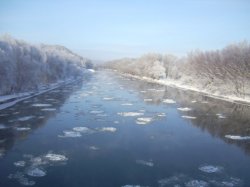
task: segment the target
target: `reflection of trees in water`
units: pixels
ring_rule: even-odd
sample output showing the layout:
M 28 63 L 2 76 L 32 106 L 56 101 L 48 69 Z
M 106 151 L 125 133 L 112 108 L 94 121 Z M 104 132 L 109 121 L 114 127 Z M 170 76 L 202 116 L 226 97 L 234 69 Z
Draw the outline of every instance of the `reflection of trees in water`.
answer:
M 131 81 L 125 80 L 119 81 L 123 84 L 125 89 L 134 89 L 138 93 L 140 98 L 151 98 L 153 102 L 146 102 L 149 103 L 159 105 L 163 99 L 169 98 L 176 101 L 178 107 L 189 107 L 193 110 L 185 112 L 179 111 L 181 115 L 186 115 L 198 117 L 194 120 L 190 120 L 194 126 L 198 127 L 204 131 L 208 132 L 214 137 L 218 137 L 224 140 L 225 142 L 239 146 L 249 154 L 250 154 L 250 141 L 232 140 L 225 138 L 225 135 L 231 135 L 250 136 L 250 108 L 249 106 L 232 103 L 207 97 L 197 93 L 198 92 L 187 91 L 179 89 L 164 86 L 152 83 L 141 81 L 136 80 L 131 83 Z M 219 118 L 218 113 L 226 117 L 224 118 Z M 164 91 L 158 91 L 156 90 L 166 90 Z M 145 91 L 147 92 L 140 92 Z
M 4 125 L 7 128 L 0 129 L 0 154 L 2 154 L 8 150 L 14 145 L 15 141 L 22 139 L 26 139 L 29 134 L 34 130 L 46 124 L 47 121 L 52 117 L 56 115 L 59 109 L 65 102 L 73 92 L 80 89 L 83 83 L 84 82 L 80 81 L 76 83 L 71 85 L 67 85 L 38 96 L 23 101 L 18 103 L 12 107 L 8 108 L 4 110 L 0 111 L 1 116 L 0 119 L 0 124 Z M 52 105 L 48 107 L 35 107 L 31 105 L 37 103 L 45 103 Z M 30 120 L 22 121 L 18 120 L 18 119 L 26 116 L 34 116 Z M 16 129 L 17 127 L 27 127 L 32 130 L 18 131 Z M 50 108 L 57 109 L 54 111 L 42 111 L 43 108 Z

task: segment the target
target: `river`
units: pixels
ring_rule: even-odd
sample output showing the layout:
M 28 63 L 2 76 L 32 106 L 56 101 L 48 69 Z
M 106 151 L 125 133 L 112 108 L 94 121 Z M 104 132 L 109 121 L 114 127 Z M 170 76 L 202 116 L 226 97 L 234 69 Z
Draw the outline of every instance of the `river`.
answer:
M 146 82 L 107 71 L 100 71 L 87 78 L 73 84 L 64 86 L 35 97 L 22 101 L 11 107 L 0 111 L 0 187 L 33 186 L 42 187 L 46 186 L 75 187 L 105 187 L 160 186 L 185 186 L 189 187 L 208 186 L 250 186 L 250 107 L 211 98 L 192 92 Z

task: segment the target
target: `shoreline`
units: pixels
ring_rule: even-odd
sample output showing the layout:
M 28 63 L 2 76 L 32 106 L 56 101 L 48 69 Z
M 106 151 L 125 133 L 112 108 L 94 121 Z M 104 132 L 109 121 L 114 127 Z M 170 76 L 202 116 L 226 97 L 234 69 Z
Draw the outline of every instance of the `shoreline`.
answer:
M 249 99 L 245 99 L 234 96 L 227 96 L 219 95 L 207 92 L 208 91 L 202 91 L 197 88 L 189 86 L 181 85 L 181 84 L 174 81 L 164 80 L 159 80 L 147 77 L 141 77 L 137 75 L 134 75 L 117 71 L 118 70 L 107 69 L 110 70 L 113 72 L 118 73 L 124 76 L 129 77 L 136 78 L 136 79 L 145 81 L 158 84 L 167 86 L 179 89 L 186 90 L 190 91 L 197 92 L 203 95 L 211 98 L 218 99 L 229 102 L 243 105 L 250 106 L 250 97 Z

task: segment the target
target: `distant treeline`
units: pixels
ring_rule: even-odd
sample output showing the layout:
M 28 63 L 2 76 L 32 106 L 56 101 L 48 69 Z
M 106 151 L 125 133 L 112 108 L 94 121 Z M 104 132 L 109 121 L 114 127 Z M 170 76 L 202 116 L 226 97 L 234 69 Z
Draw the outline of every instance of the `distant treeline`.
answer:
M 245 41 L 240 43 L 229 45 L 221 50 L 209 51 L 195 51 L 188 53 L 184 58 L 179 58 L 173 55 L 147 54 L 137 59 L 125 58 L 108 62 L 101 67 L 105 68 L 114 69 L 124 73 L 126 73 L 143 77 L 143 76 L 155 79 L 161 79 L 175 82 L 180 84 L 194 87 L 215 94 L 242 97 L 240 98 L 250 97 L 250 44 Z
M 54 83 L 58 81 L 76 77 L 82 74 L 84 68 L 92 67 L 92 63 L 87 59 L 81 57 L 62 46 L 43 45 L 31 45 L 25 42 L 15 39 L 8 35 L 4 35 L 6 36 L 0 37 L 0 95 L 10 94 L 12 93 L 36 89 L 40 86 L 49 84 Z

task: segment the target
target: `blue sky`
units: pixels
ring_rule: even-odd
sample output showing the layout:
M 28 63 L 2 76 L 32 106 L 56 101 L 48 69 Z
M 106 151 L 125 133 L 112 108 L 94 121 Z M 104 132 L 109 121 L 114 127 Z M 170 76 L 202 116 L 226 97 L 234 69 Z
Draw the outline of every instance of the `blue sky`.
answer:
M 64 0 L 0 0 L 0 34 L 8 33 L 17 38 L 34 43 L 60 44 L 86 57 L 94 59 L 105 60 L 127 56 L 130 57 L 136 57 L 148 52 L 170 53 L 178 55 L 183 55 L 192 50 L 198 49 L 205 50 L 221 48 L 228 44 L 246 40 L 250 41 L 250 0 L 149 0 Z

